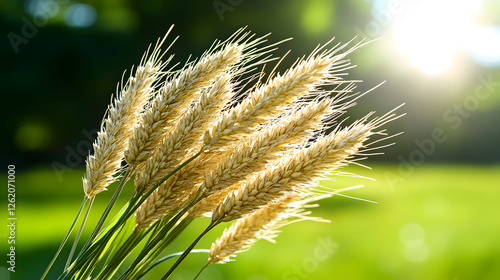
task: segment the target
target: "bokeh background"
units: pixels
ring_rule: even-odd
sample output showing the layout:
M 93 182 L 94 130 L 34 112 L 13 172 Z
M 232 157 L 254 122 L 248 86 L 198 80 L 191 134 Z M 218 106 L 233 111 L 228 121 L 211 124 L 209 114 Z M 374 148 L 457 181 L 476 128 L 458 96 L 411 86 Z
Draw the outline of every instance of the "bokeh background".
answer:
M 242 26 L 262 36 L 270 32 L 269 43 L 294 38 L 280 45 L 274 55 L 281 56 L 292 50 L 277 70 L 283 71 L 298 58 L 334 37 L 336 42 L 376 40 L 352 54 L 351 59 L 356 68 L 349 70 L 349 79 L 364 81 L 358 85 L 359 91 L 366 91 L 385 81 L 380 87 L 363 97 L 348 113 L 352 120 L 371 111 L 381 114 L 403 103 L 406 116 L 386 126 L 391 133 L 405 132 L 395 139 L 396 145 L 383 150 L 386 154 L 364 161 L 372 170 L 352 166 L 346 170 L 377 180 L 341 177 L 323 184 L 335 188 L 362 184 L 366 187 L 345 194 L 362 200 L 337 196 L 324 201 L 312 214 L 332 220 L 330 224 L 306 222 L 285 227 L 276 244 L 260 241 L 249 251 L 238 256 L 236 262 L 209 267 L 200 279 L 461 279 L 500 279 L 500 69 L 500 0 L 422 1 L 359 0 L 347 1 L 317 0 L 306 1 L 220 0 L 209 1 L 127 0 L 88 1 L 50 0 L 5 0 L 0 2 L 1 60 L 2 135 L 0 139 L 2 182 L 7 182 L 7 165 L 16 165 L 17 272 L 10 274 L 6 271 L 7 237 L 6 225 L 1 227 L 0 279 L 38 279 L 45 268 L 77 211 L 82 196 L 81 181 L 85 160 L 110 99 L 125 69 L 137 64 L 148 46 L 175 24 L 171 37 L 181 36 L 171 49 L 175 62 L 184 63 L 191 53 L 196 58 L 216 39 L 224 39 Z M 206 254 L 192 255 L 175 275 L 176 279 L 191 279 L 206 260 Z M 172 250 L 181 251 L 206 221 L 200 220 Z M 222 226 L 205 238 L 199 247 L 207 249 L 222 230 Z M 7 191 L 5 187 L 2 193 L 2 223 L 7 223 Z M 148 279 L 156 279 L 168 265 L 152 272 Z M 104 194 L 95 209 L 104 207 L 110 194 Z

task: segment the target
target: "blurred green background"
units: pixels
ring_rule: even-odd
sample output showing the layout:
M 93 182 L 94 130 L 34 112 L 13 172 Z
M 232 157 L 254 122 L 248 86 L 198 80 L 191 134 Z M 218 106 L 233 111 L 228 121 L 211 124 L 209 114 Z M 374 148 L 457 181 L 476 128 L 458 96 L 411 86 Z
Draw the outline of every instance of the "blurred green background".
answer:
M 346 42 L 354 37 L 377 40 L 350 55 L 357 68 L 349 70 L 349 79 L 365 81 L 357 86 L 361 92 L 387 82 L 364 97 L 348 113 L 352 120 L 374 110 L 380 115 L 404 102 L 405 117 L 387 125 L 390 133 L 405 132 L 394 140 L 397 145 L 384 149 L 385 154 L 365 162 L 372 170 L 350 167 L 348 171 L 376 179 L 376 182 L 343 177 L 323 183 L 334 188 L 363 184 L 364 188 L 345 194 L 373 201 L 378 204 L 337 196 L 324 201 L 314 214 L 332 220 L 331 224 L 305 222 L 285 227 L 276 244 L 261 242 L 229 264 L 209 267 L 200 279 L 500 279 L 500 227 L 497 215 L 500 207 L 500 0 L 389 1 L 385 0 L 330 1 L 326 0 L 259 1 L 239 0 L 193 1 L 188 2 L 160 0 L 144 1 L 116 0 L 100 1 L 36 0 L 5 0 L 0 3 L 1 42 L 0 65 L 3 130 L 1 141 L 2 183 L 7 181 L 7 164 L 16 165 L 17 207 L 17 271 L 10 279 L 38 279 L 76 213 L 82 196 L 81 181 L 84 163 L 106 108 L 124 70 L 136 65 L 148 46 L 175 24 L 171 37 L 181 36 L 169 53 L 175 53 L 174 62 L 184 63 L 191 53 L 196 58 L 216 39 L 224 39 L 243 26 L 259 35 L 270 33 L 270 44 L 293 36 L 291 41 L 281 44 L 275 55 L 280 56 L 292 49 L 278 69 L 283 72 L 298 57 L 309 54 L 315 47 L 334 37 L 336 42 Z M 206 260 L 206 254 L 192 255 L 178 272 L 175 279 L 190 279 Z M 7 231 L 3 225 L 0 238 L 1 252 L 0 279 L 9 279 L 5 268 Z M 220 226 L 198 246 L 205 249 L 223 231 Z M 6 190 L 2 192 L 1 217 L 6 222 Z M 207 221 L 201 220 L 191 228 L 192 237 Z M 110 194 L 105 194 L 97 203 L 96 209 L 104 206 Z M 182 250 L 191 238 L 176 243 L 176 250 Z M 155 273 L 161 274 L 162 266 Z

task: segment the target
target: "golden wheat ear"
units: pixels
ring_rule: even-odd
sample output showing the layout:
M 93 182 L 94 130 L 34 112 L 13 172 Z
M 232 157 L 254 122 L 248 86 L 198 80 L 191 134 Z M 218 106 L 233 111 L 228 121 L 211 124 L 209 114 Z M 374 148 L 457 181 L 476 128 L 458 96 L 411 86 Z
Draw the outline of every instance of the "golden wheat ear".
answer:
M 285 194 L 293 191 L 298 192 L 310 192 L 318 180 L 323 178 L 331 172 L 344 166 L 363 149 L 372 135 L 381 134 L 377 129 L 384 124 L 400 117 L 392 111 L 381 117 L 368 122 L 367 119 L 371 114 L 345 128 L 339 127 L 327 136 L 318 138 L 315 142 L 284 159 L 272 169 L 266 170 L 251 178 L 241 183 L 240 187 L 228 195 L 212 212 L 212 223 L 225 222 L 235 220 L 251 213 L 262 206 L 270 203 Z
M 319 102 L 313 102 L 294 112 L 290 112 L 271 125 L 240 142 L 234 146 L 234 150 L 230 150 L 222 156 L 213 155 L 209 160 L 217 163 L 213 170 L 209 171 L 202 176 L 203 180 L 201 184 L 197 180 L 198 176 L 185 169 L 163 185 L 148 199 L 146 204 L 138 212 L 138 221 L 157 219 L 166 215 L 168 211 L 183 208 L 195 192 L 200 188 L 202 189 L 201 197 L 208 197 L 202 201 L 191 211 L 191 217 L 196 217 L 212 211 L 218 202 L 216 198 L 225 195 L 231 190 L 230 186 L 242 181 L 247 177 L 264 169 L 266 164 L 286 154 L 288 150 L 310 139 L 315 131 L 319 130 L 322 126 L 322 121 L 333 112 L 330 107 L 331 99 L 326 99 Z M 144 213 L 146 210 L 149 214 Z
M 114 100 L 108 108 L 107 115 L 102 124 L 95 143 L 93 145 L 94 154 L 87 157 L 86 172 L 83 182 L 83 186 L 86 196 L 90 198 L 103 191 L 113 182 L 117 179 L 116 175 L 120 168 L 123 160 L 125 151 L 127 147 L 134 128 L 137 124 L 146 105 L 153 94 L 156 86 L 159 80 L 163 75 L 162 71 L 171 59 L 173 57 L 168 58 L 166 62 L 161 61 L 163 54 L 161 48 L 172 28 L 172 26 L 163 39 L 159 39 L 151 54 L 148 50 L 144 55 L 139 66 L 135 70 L 124 84 L 122 82 L 119 92 Z
M 330 99 L 325 99 L 318 102 L 311 102 L 296 111 L 289 112 L 271 124 L 256 132 L 251 134 L 242 141 L 237 141 L 228 152 L 219 157 L 213 157 L 219 164 L 205 175 L 203 183 L 201 185 L 205 198 L 198 203 L 190 212 L 193 217 L 197 217 L 211 213 L 220 201 L 219 200 L 234 190 L 233 186 L 251 176 L 268 168 L 268 165 L 282 157 L 305 142 L 313 138 L 314 134 L 322 129 L 322 122 L 332 113 Z
M 273 49 L 266 47 L 258 48 L 256 47 L 266 41 L 264 37 L 254 39 L 250 32 L 245 33 L 240 29 L 228 39 L 223 42 L 217 40 L 199 59 L 187 63 L 180 70 L 172 72 L 153 100 L 135 129 L 125 154 L 125 161 L 139 172 L 145 167 L 145 162 L 155 153 L 162 142 L 167 136 L 169 130 L 175 129 L 179 125 L 184 113 L 190 110 L 190 106 L 200 97 L 201 93 L 209 87 L 224 73 L 230 73 L 231 80 L 235 80 L 239 76 L 249 71 L 256 65 L 272 60 L 264 55 Z
M 135 129 L 125 156 L 128 164 L 137 168 L 143 164 L 158 147 L 166 136 L 169 129 L 178 125 L 178 121 L 182 115 L 200 95 L 203 89 L 210 85 L 214 79 L 222 74 L 240 61 L 242 52 L 242 47 L 234 44 L 229 44 L 222 49 L 214 53 L 204 56 L 195 63 L 190 63 L 178 72 L 176 76 L 164 84 L 141 119 L 139 124 Z
M 270 232 L 275 227 L 273 227 L 284 215 L 289 208 L 289 204 L 298 200 L 299 196 L 291 196 L 279 202 L 271 204 L 256 211 L 250 215 L 240 219 L 230 227 L 224 231 L 221 237 L 212 244 L 209 255 L 208 264 L 222 264 L 230 260 L 230 257 L 237 253 L 239 253 L 249 249 L 254 242 L 262 235 L 270 235 L 265 231 Z
M 323 50 L 324 46 L 318 48 L 306 59 L 298 60 L 294 66 L 283 75 L 278 75 L 265 84 L 251 90 L 249 96 L 240 103 L 220 112 L 221 116 L 209 128 L 203 140 L 205 153 L 168 180 L 148 199 L 138 212 L 137 221 L 141 226 L 150 224 L 155 220 L 167 215 L 169 211 L 184 207 L 201 186 L 203 196 L 209 196 L 221 190 L 226 189 L 218 197 L 227 195 L 232 189 L 227 188 L 264 169 L 266 163 L 293 149 L 293 145 L 300 145 L 312 137 L 311 133 L 322 126 L 322 116 L 329 114 L 334 110 L 336 114 L 353 104 L 344 100 L 353 86 L 352 82 L 345 82 L 342 78 L 342 71 L 350 67 L 349 61 L 344 59 L 347 53 L 351 52 L 356 46 L 340 54 L 336 54 L 346 48 L 347 44 L 342 46 L 338 45 L 328 50 Z M 153 173 L 139 173 L 135 184 L 140 188 L 154 185 L 179 164 L 178 159 L 175 163 L 169 159 L 170 155 L 178 154 L 176 149 L 181 147 L 181 141 L 162 142 L 159 150 L 147 161 L 145 169 Z M 336 85 L 341 94 L 333 101 L 324 100 L 315 104 L 314 99 L 322 98 L 330 93 L 320 89 L 324 85 Z M 191 214 L 198 216 L 219 200 L 214 198 L 201 202 Z M 172 135 L 180 135 L 177 124 Z M 343 89 L 338 88 L 343 84 L 349 85 Z M 280 122 L 276 119 L 292 120 Z M 182 192 L 182 199 L 176 194 Z M 299 113 L 290 113 L 298 109 Z M 306 97 L 313 100 L 304 101 Z M 212 208 L 205 212 L 212 212 Z M 262 127 L 271 127 L 263 130 Z M 189 126 L 184 124 L 179 127 Z
M 225 230 L 221 237 L 214 242 L 211 247 L 207 264 L 222 264 L 232 260 L 235 254 L 243 252 L 249 249 L 258 240 L 263 239 L 275 243 L 274 238 L 278 236 L 279 230 L 282 226 L 301 221 L 330 222 L 321 218 L 309 216 L 312 213 L 306 208 L 318 207 L 318 205 L 309 203 L 332 196 L 330 195 L 316 195 L 292 192 L 282 197 L 275 202 L 264 206 L 252 213 L 242 218 L 238 219 L 235 223 Z
M 263 124 L 281 114 L 287 106 L 308 97 L 313 98 L 325 92 L 318 88 L 325 85 L 338 85 L 347 82 L 342 79 L 344 70 L 351 68 L 349 61 L 345 59 L 346 55 L 358 47 L 357 45 L 341 54 L 336 54 L 346 48 L 347 44 L 334 46 L 331 50 L 323 50 L 328 44 L 318 48 L 306 59 L 300 59 L 288 70 L 283 75 L 278 74 L 263 85 L 257 85 L 242 102 L 223 115 L 211 130 L 205 141 L 206 149 L 213 150 L 222 149 L 232 142 L 250 133 Z

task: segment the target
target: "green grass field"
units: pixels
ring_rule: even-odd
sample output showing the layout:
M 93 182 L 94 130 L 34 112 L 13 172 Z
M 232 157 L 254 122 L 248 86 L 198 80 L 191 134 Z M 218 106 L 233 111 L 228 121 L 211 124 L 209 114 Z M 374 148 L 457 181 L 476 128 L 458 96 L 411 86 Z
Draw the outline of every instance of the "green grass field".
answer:
M 344 170 L 377 179 L 373 181 L 358 178 L 338 177 L 336 181 L 324 181 L 323 186 L 335 188 L 364 184 L 364 188 L 349 191 L 342 194 L 377 202 L 373 203 L 341 196 L 335 196 L 321 202 L 321 207 L 313 210 L 313 215 L 329 219 L 331 223 L 302 222 L 286 226 L 274 244 L 261 240 L 248 251 L 237 256 L 236 261 L 223 265 L 213 265 L 207 268 L 199 279 L 233 279 L 256 280 L 275 279 L 292 280 L 315 279 L 396 279 L 400 280 L 425 279 L 455 280 L 470 279 L 500 279 L 500 171 L 500 166 L 461 166 L 443 165 L 421 166 L 410 176 L 401 179 L 394 185 L 393 175 L 398 174 L 396 165 L 372 165 L 372 170 L 355 167 Z M 38 279 L 55 251 L 76 213 L 82 199 L 81 180 L 83 169 L 64 174 L 62 182 L 58 180 L 53 170 L 46 169 L 18 173 L 16 179 L 16 213 L 18 217 L 16 239 L 16 272 L 10 279 Z M 172 279 L 191 279 L 206 262 L 207 254 L 200 253 L 189 256 Z M 174 245 L 170 252 L 183 250 L 209 221 L 202 219 L 191 224 L 186 233 Z M 204 238 L 197 248 L 208 248 L 224 228 L 220 226 Z M 147 279 L 157 279 L 169 268 L 168 264 L 151 272 Z M 94 214 L 104 207 L 111 192 L 98 198 Z M 5 259 L 7 233 L 2 229 L 2 254 Z M 5 268 L 1 268 L 0 279 L 8 279 Z M 88 224 L 92 225 L 98 217 L 93 217 Z M 2 217 L 5 221 L 6 209 L 2 209 Z M 52 273 L 48 279 L 56 279 L 56 273 Z M 63 263 L 62 258 L 55 268 L 60 268 Z

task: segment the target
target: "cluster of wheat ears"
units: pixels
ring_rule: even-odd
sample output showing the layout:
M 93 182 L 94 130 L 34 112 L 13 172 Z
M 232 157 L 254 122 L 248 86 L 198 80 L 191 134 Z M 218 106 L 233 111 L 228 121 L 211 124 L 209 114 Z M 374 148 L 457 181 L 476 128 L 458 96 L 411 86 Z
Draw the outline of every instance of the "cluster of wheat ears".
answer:
M 258 239 L 271 239 L 276 236 L 276 228 L 293 221 L 322 219 L 308 216 L 311 203 L 340 191 L 321 189 L 317 182 L 338 169 L 361 158 L 386 145 L 372 145 L 395 135 L 388 135 L 379 127 L 401 116 L 392 111 L 380 117 L 371 117 L 372 113 L 344 127 L 338 120 L 363 94 L 354 92 L 356 81 L 343 80 L 345 70 L 353 67 L 346 56 L 361 45 L 342 44 L 318 46 L 309 56 L 299 59 L 283 74 L 272 72 L 264 83 L 264 65 L 274 59 L 271 55 L 277 44 L 264 45 L 266 36 L 257 38 L 242 28 L 224 42 L 217 41 L 198 59 L 187 62 L 181 69 L 165 69 L 172 57 L 165 58 L 165 52 L 160 49 L 167 36 L 158 40 L 152 51 L 148 51 L 126 81 L 121 83 L 115 98 L 110 105 L 93 148 L 93 154 L 88 157 L 83 185 L 85 197 L 77 217 L 42 279 L 46 276 L 78 220 L 83 220 L 65 266 L 58 279 L 141 279 L 154 267 L 173 257 L 178 258 L 162 278 L 166 280 L 206 233 L 219 224 L 235 221 L 210 248 L 207 265 L 227 262 L 234 254 L 245 250 Z M 116 181 L 120 182 L 109 204 L 86 242 L 81 246 L 76 246 L 94 198 Z M 206 228 L 183 253 L 164 256 L 164 251 L 187 227 L 193 219 L 202 216 L 211 217 Z M 135 190 L 133 195 L 113 219 L 108 217 L 127 180 L 134 180 Z M 260 65 L 263 69 L 256 74 L 248 74 Z M 383 135 L 374 140 L 373 135 Z

